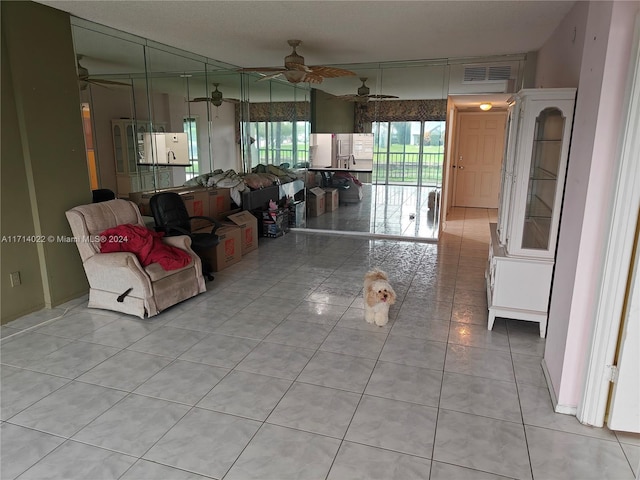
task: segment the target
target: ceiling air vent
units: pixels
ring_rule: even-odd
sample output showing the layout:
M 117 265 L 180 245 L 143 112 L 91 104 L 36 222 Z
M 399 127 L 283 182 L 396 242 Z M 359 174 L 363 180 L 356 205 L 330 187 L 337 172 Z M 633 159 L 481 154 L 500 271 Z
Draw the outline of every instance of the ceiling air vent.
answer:
M 475 66 L 471 67 L 464 67 L 464 73 L 463 82 L 485 81 L 486 79 L 487 68 L 483 66 Z
M 508 80 L 511 76 L 511 65 L 480 66 L 475 65 L 473 66 L 464 66 L 463 83 L 484 83 Z
M 511 65 L 506 65 L 504 66 L 489 66 L 488 71 L 487 80 L 493 81 L 494 80 L 506 80 L 510 79 L 511 73 Z

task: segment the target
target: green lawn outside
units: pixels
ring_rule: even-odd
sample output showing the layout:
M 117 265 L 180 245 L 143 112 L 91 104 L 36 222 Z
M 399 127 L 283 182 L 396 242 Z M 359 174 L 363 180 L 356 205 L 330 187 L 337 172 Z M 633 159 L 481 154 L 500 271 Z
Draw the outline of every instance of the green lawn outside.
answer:
M 388 155 L 386 149 L 374 149 L 374 160 L 373 181 L 377 183 L 397 183 L 414 185 L 418 182 L 419 146 L 415 145 L 409 145 L 391 144 Z M 423 150 L 422 183 L 432 185 L 442 185 L 442 168 L 444 157 L 442 146 L 425 146 Z M 291 165 L 308 161 L 307 144 L 298 144 L 297 161 L 292 160 L 293 154 L 292 145 L 283 145 L 279 152 L 274 148 L 269 153 L 269 163 L 287 163 Z M 266 163 L 265 149 L 260 149 L 260 163 Z M 387 156 L 389 175 L 387 181 Z

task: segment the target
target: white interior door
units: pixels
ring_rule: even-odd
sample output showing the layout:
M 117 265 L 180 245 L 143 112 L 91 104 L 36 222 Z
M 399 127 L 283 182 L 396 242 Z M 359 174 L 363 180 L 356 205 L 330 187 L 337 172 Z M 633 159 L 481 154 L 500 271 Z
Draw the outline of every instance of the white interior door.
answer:
M 455 206 L 467 207 L 498 208 L 500 181 L 500 175 L 504 146 L 504 136 L 506 113 L 502 112 L 491 113 L 483 112 L 481 113 L 460 113 L 459 117 L 458 144 L 457 154 L 454 164 L 456 180 L 455 199 Z
M 638 259 L 640 255 L 636 254 L 633 270 L 630 290 L 623 322 L 623 330 L 617 362 L 618 370 L 618 379 L 614 381 L 607 423 L 609 429 L 640 433 L 640 375 L 638 375 L 638 367 L 640 363 L 640 283 L 638 277 Z

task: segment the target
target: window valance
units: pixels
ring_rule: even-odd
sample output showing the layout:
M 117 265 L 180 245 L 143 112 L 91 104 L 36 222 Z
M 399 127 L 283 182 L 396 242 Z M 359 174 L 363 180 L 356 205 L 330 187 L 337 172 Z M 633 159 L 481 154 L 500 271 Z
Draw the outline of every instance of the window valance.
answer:
M 264 121 L 268 122 L 305 121 L 310 121 L 310 106 L 309 102 L 264 102 L 262 103 L 251 103 L 248 105 L 249 117 L 249 121 L 254 122 L 259 122 Z

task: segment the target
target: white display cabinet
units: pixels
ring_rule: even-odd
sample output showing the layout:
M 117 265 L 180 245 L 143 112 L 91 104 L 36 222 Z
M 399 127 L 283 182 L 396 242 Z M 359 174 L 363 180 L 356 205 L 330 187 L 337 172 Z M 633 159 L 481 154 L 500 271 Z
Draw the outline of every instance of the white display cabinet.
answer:
M 540 337 L 545 336 L 549 300 L 572 126 L 576 90 L 571 88 L 556 89 L 524 89 L 511 99 L 507 122 L 500 198 L 497 224 L 491 224 L 491 243 L 486 274 L 489 313 L 488 328 L 492 329 L 495 316 L 540 322 Z
M 126 197 L 132 192 L 145 191 L 171 187 L 171 170 L 169 166 L 145 165 L 138 165 L 143 161 L 144 143 L 144 134 L 148 132 L 150 123 L 146 121 L 136 121 L 129 119 L 113 119 L 112 124 L 112 132 L 116 172 L 117 192 L 117 197 Z M 166 132 L 166 125 L 162 123 L 153 123 L 152 132 Z

